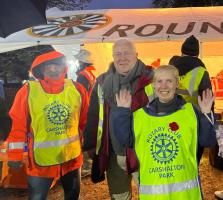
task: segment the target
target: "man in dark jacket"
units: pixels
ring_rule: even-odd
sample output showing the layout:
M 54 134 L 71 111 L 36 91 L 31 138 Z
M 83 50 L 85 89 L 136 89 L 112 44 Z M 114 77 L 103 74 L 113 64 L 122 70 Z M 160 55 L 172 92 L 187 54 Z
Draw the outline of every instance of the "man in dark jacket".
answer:
M 203 62 L 198 58 L 199 52 L 199 42 L 196 37 L 192 35 L 186 39 L 182 45 L 181 49 L 182 55 L 180 56 L 174 56 L 170 59 L 169 64 L 174 65 L 179 71 L 180 78 L 179 89 L 177 93 L 182 95 L 187 102 L 189 102 L 193 103 L 197 106 L 199 105 L 198 104 L 197 100 L 198 96 L 202 96 L 202 92 L 207 89 L 207 88 L 212 89 L 211 83 L 208 71 L 207 71 L 205 66 Z M 198 160 L 199 162 L 201 158 L 203 153 L 203 149 L 199 145 L 198 148 Z
M 201 67 L 202 67 L 206 70 L 205 71 L 203 74 L 202 78 L 198 87 L 198 95 L 201 96 L 202 92 L 208 88 L 210 89 L 212 88 L 210 78 L 208 72 L 206 69 L 205 65 L 202 61 L 202 60 L 198 58 L 199 52 L 199 42 L 193 35 L 188 38 L 185 41 L 182 45 L 181 49 L 182 55 L 180 56 L 174 56 L 170 59 L 169 64 L 174 65 L 179 71 L 179 73 L 180 77 L 184 76 L 189 72 L 196 68 Z
M 131 108 L 132 111 L 136 110 L 148 104 L 148 98 L 144 90 L 145 86 L 151 83 L 152 69 L 144 64 L 142 61 L 137 58 L 137 53 L 134 45 L 129 40 L 121 39 L 114 43 L 113 50 L 113 55 L 114 61 L 110 66 L 108 71 L 97 78 L 96 84 L 91 95 L 90 106 L 88 114 L 87 125 L 84 134 L 86 138 L 84 142 L 84 149 L 87 150 L 95 149 L 95 155 L 93 160 L 92 177 L 92 182 L 97 182 L 103 179 L 103 175 L 106 170 L 108 185 L 111 199 L 120 200 L 126 199 L 127 200 L 131 199 L 131 184 L 132 174 L 134 177 L 135 181 L 138 181 L 138 164 L 133 150 L 129 148 L 123 148 L 116 139 L 114 135 L 113 128 L 110 124 L 110 112 L 118 107 L 114 96 L 122 89 L 125 88 L 130 90 L 133 96 Z

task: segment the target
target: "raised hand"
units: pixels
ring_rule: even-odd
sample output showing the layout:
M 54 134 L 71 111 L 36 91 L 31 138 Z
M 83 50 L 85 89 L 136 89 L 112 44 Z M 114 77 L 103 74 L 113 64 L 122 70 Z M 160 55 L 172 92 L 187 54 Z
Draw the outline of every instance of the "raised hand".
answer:
M 214 101 L 214 97 L 211 90 L 209 89 L 207 89 L 203 91 L 202 94 L 202 99 L 199 95 L 198 98 L 198 103 L 202 112 L 205 113 L 210 113 L 211 111 L 212 106 Z
M 123 89 L 124 90 L 120 90 L 120 91 L 117 95 L 116 93 L 116 98 L 117 106 L 120 107 L 130 108 L 131 107 L 132 97 L 129 90 Z

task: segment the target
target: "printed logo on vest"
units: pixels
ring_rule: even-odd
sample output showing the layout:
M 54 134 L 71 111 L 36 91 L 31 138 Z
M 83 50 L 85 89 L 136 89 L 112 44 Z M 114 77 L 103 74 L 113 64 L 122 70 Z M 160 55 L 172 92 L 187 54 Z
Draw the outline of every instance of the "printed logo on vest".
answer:
M 175 138 L 168 134 L 162 133 L 157 135 L 152 139 L 151 143 L 151 147 L 150 149 L 153 157 L 156 162 L 163 164 L 169 163 L 173 161 L 173 160 L 177 155 L 179 151 L 179 147 L 177 142 Z
M 61 102 L 56 101 L 47 106 L 43 109 L 46 110 L 48 120 L 53 124 L 59 125 L 64 124 L 68 121 L 70 115 L 70 111 L 69 106 L 61 103 Z

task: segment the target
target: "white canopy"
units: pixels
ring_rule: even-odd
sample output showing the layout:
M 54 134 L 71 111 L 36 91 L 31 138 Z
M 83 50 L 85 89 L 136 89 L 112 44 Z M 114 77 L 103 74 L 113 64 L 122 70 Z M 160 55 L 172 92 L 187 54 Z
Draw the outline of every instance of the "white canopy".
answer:
M 190 35 L 195 35 L 201 42 L 214 41 L 223 41 L 223 23 L 222 19 L 223 13 L 223 7 L 197 7 L 195 8 L 179 8 L 157 9 L 134 9 L 130 10 L 126 9 L 122 10 L 100 10 L 68 11 L 62 11 L 56 8 L 52 8 L 47 11 L 48 25 L 44 25 L 38 26 L 12 34 L 6 38 L 0 38 L 1 52 L 11 50 L 9 49 L 21 48 L 28 46 L 40 44 L 57 44 L 62 45 L 74 43 L 91 43 L 112 42 L 120 37 L 124 38 L 128 38 L 136 42 L 152 42 L 175 41 L 181 41 Z
M 121 38 L 126 38 L 136 42 L 139 57 L 144 61 L 149 64 L 156 58 L 161 58 L 162 63 L 166 63 L 171 56 L 181 53 L 180 48 L 183 41 L 189 36 L 193 34 L 201 41 L 201 58 L 205 60 L 209 69 L 214 66 L 210 73 L 216 74 L 219 68 L 222 68 L 220 64 L 220 58 L 223 54 L 223 7 L 197 7 L 195 8 L 143 9 L 105 10 L 64 11 L 55 8 L 47 10 L 48 25 L 43 25 L 35 27 L 15 33 L 6 38 L 0 38 L 0 52 L 3 52 L 41 44 L 47 44 L 56 45 L 57 49 L 66 49 L 66 52 L 71 51 L 71 44 L 85 44 L 85 48 L 89 49 L 93 53 L 95 60 L 95 64 L 98 68 L 98 74 L 106 69 L 111 59 L 111 42 Z

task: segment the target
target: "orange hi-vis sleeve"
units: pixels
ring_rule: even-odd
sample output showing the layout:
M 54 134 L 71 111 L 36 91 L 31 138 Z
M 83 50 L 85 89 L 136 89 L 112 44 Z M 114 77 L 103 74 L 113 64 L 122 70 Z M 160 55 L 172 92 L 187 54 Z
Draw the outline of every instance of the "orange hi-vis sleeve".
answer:
M 28 109 L 28 97 L 27 99 L 28 93 L 28 87 L 26 83 L 19 91 L 18 91 L 16 95 L 12 106 L 9 112 L 9 114 L 12 120 L 12 125 L 11 130 L 7 139 L 8 147 L 8 151 L 7 149 L 8 155 L 8 159 L 12 161 L 20 161 L 23 159 L 24 145 L 27 139 L 27 129 Z

